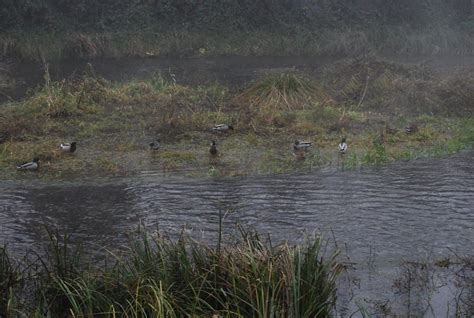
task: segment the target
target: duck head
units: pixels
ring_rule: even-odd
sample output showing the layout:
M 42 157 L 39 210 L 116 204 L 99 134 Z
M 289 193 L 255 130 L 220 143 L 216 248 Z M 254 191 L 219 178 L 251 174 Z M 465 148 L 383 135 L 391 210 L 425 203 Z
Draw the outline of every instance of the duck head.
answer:
M 34 157 L 32 161 L 36 163 L 38 163 L 40 159 L 37 157 L 35 157 L 35 159 Z

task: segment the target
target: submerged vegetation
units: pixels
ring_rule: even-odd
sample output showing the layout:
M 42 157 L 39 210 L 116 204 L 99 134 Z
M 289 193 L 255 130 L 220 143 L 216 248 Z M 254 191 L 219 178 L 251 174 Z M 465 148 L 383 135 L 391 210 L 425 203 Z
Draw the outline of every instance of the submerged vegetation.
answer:
M 282 172 L 339 164 L 352 169 L 362 164 L 378 164 L 395 160 L 437 156 L 457 152 L 470 146 L 474 140 L 472 96 L 474 81 L 471 74 L 453 73 L 448 76 L 430 71 L 422 66 L 397 64 L 381 60 L 361 61 L 356 59 L 343 61 L 328 66 L 313 78 L 298 72 L 265 75 L 240 90 L 214 84 L 193 87 L 178 84 L 173 77 L 157 74 L 146 80 L 137 80 L 121 83 L 113 83 L 96 76 L 91 65 L 82 76 L 52 82 L 46 65 L 44 84 L 31 92 L 23 101 L 5 103 L 0 118 L 0 163 L 4 176 L 16 174 L 13 168 L 16 163 L 38 157 L 42 160 L 39 175 L 55 177 L 88 175 L 131 174 L 145 170 L 182 171 L 190 175 L 241 175 Z M 303 161 L 293 158 L 291 144 L 298 138 L 307 139 L 315 145 Z M 61 153 L 59 143 L 77 141 L 79 150 L 73 154 Z M 337 145 L 341 137 L 347 137 L 350 151 L 344 156 L 337 155 Z M 211 128 L 217 123 L 231 124 L 236 128 L 230 133 L 214 133 Z M 217 140 L 220 156 L 211 160 L 208 155 L 208 145 L 211 140 Z M 161 137 L 163 148 L 155 152 L 148 152 L 148 142 Z M 417 128 L 408 133 L 404 129 L 410 125 Z
M 80 247 L 70 245 L 70 236 L 49 231 L 49 244 L 37 261 L 24 261 L 21 266 L 28 269 L 19 275 L 5 249 L 0 249 L 0 287 L 3 295 L 0 301 L 0 314 L 5 317 L 21 315 L 32 317 L 60 317 L 64 316 L 83 317 L 143 317 L 147 316 L 160 317 L 328 317 L 333 313 L 336 297 L 336 279 L 342 268 L 335 260 L 335 255 L 323 255 L 323 242 L 320 237 L 309 237 L 301 245 L 291 246 L 287 243 L 276 245 L 254 233 L 240 230 L 240 238 L 226 244 L 220 242 L 215 246 L 203 245 L 183 235 L 175 241 L 158 234 L 152 234 L 142 229 L 130 234 L 128 246 L 119 251 L 109 252 L 105 255 L 85 255 Z M 103 266 L 93 265 L 89 258 L 101 257 L 105 262 Z

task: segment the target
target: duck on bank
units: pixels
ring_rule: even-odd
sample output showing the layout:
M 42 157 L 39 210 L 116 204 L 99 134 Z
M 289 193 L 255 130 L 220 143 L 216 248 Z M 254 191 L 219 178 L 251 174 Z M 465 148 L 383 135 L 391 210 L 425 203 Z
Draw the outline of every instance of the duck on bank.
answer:
M 61 152 L 70 153 L 74 153 L 76 151 L 77 147 L 77 143 L 76 142 L 73 142 L 69 143 L 61 143 L 60 145 L 60 149 L 63 151 Z
M 218 152 L 217 150 L 217 146 L 215 141 L 214 140 L 211 142 L 211 146 L 209 150 L 209 151 L 212 156 L 216 156 Z
M 229 132 L 230 130 L 234 130 L 233 126 L 232 125 L 222 124 L 216 124 L 212 129 L 213 131 L 218 132 Z
M 293 151 L 296 152 L 300 151 L 304 151 L 308 150 L 311 146 L 312 144 L 311 142 L 295 140 L 294 144 L 293 145 Z
M 339 153 L 344 154 L 347 152 L 348 147 L 346 142 L 346 138 L 342 138 L 341 141 L 338 146 Z
M 149 145 L 149 149 L 152 151 L 156 151 L 160 149 L 161 145 L 161 140 L 159 139 L 155 140 L 154 142 L 150 142 Z
M 34 159 L 30 162 L 27 162 L 19 164 L 16 167 L 17 170 L 27 171 L 31 171 L 38 170 L 39 166 L 39 158 L 32 158 Z

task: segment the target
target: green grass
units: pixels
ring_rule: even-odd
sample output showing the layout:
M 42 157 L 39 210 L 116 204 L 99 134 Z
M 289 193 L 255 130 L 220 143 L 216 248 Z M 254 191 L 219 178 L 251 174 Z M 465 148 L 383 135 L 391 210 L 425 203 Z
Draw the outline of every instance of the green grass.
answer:
M 73 81 L 51 82 L 45 66 L 45 83 L 34 90 L 22 101 L 5 103 L 0 118 L 0 165 L 3 177 L 14 178 L 35 177 L 46 178 L 81 177 L 87 175 L 130 175 L 144 170 L 167 171 L 183 171 L 192 176 L 222 176 L 267 174 L 306 170 L 332 165 L 337 161 L 337 145 L 341 137 L 347 137 L 349 144 L 349 153 L 344 158 L 344 167 L 351 167 L 450 154 L 471 147 L 474 137 L 470 103 L 470 76 L 451 74 L 449 79 L 426 74 L 416 66 L 412 68 L 405 65 L 389 64 L 377 60 L 370 64 L 371 73 L 383 76 L 388 70 L 397 75 L 388 82 L 373 75 L 375 88 L 369 87 L 361 104 L 364 87 L 357 78 L 368 70 L 357 61 L 340 62 L 328 67 L 321 73 L 324 79 L 310 78 L 294 72 L 268 75 L 240 90 L 231 89 L 217 84 L 202 86 L 183 86 L 158 74 L 147 80 L 134 80 L 123 83 L 112 83 L 95 76 L 92 69 L 87 70 L 82 77 Z M 400 78 L 411 87 L 417 84 L 420 76 L 430 78 L 430 83 L 420 95 L 428 96 L 431 102 L 414 112 L 409 101 L 400 102 L 395 108 L 389 104 L 374 111 L 372 105 L 388 96 L 390 101 L 406 95 L 402 89 L 396 93 L 391 86 L 400 84 Z M 296 160 L 291 151 L 291 145 L 295 139 L 305 139 L 313 142 L 314 146 L 303 160 Z M 18 174 L 13 167 L 19 162 L 31 160 L 34 156 L 41 159 L 40 173 L 35 174 Z M 78 141 L 78 152 L 72 155 L 60 153 L 58 146 L 61 142 Z M 236 129 L 229 134 L 214 134 L 210 128 L 217 123 L 231 123 Z M 162 138 L 163 148 L 155 153 L 148 152 L 148 143 L 157 138 Z M 220 156 L 211 160 L 208 152 L 210 140 L 217 140 Z M 420 127 L 416 133 L 405 135 L 404 126 L 415 123 Z M 378 141 L 381 132 L 385 133 L 383 143 Z M 464 76 L 465 82 L 458 81 L 460 76 Z M 449 99 L 440 99 L 447 94 Z M 434 87 L 442 88 L 440 93 Z
M 240 230 L 240 239 L 227 243 L 220 241 L 215 245 L 204 245 L 184 236 L 174 241 L 140 228 L 131 233 L 126 247 L 115 253 L 99 256 L 108 260 L 107 265 L 90 265 L 89 256 L 78 245 L 71 245 L 71 236 L 48 230 L 50 240 L 36 265 L 32 264 L 28 274 L 34 282 L 35 289 L 26 294 L 17 289 L 13 295 L 18 300 L 11 309 L 7 303 L 0 303 L 0 309 L 21 312 L 28 316 L 38 317 L 45 312 L 50 316 L 116 316 L 139 317 L 151 316 L 170 317 L 209 317 L 213 315 L 228 317 L 328 317 L 332 315 L 335 304 L 336 280 L 342 268 L 335 261 L 336 254 L 326 255 L 322 252 L 323 242 L 320 237 L 309 237 L 299 245 L 293 246 L 286 243 L 274 246 L 268 238 L 262 239 L 257 233 Z M 31 299 L 24 299 L 25 295 L 36 295 Z M 3 272 L 13 273 L 10 268 Z

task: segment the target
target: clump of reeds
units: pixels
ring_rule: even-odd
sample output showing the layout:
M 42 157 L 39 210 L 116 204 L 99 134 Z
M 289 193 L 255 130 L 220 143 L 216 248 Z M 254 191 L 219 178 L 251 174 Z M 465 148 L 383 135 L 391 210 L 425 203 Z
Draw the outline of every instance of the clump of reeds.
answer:
M 239 102 L 247 103 L 251 108 L 255 108 L 262 111 L 280 111 L 284 110 L 291 111 L 305 108 L 315 103 L 327 101 L 328 97 L 324 92 L 323 89 L 314 82 L 299 74 L 292 72 L 276 74 L 269 75 L 262 79 L 254 83 L 242 92 L 238 97 Z
M 69 35 L 65 36 L 65 46 L 63 49 L 68 56 L 75 57 L 81 57 L 94 58 L 111 55 L 110 50 L 110 40 L 108 34 L 105 33 L 101 34 L 94 34 L 74 33 Z
M 48 64 L 45 64 L 44 80 L 44 84 L 35 94 L 31 96 L 23 103 L 24 109 L 24 115 L 30 114 L 41 115 L 50 118 L 63 118 L 81 114 L 82 113 L 93 112 L 97 111 L 94 107 L 100 98 L 103 91 L 103 84 L 98 80 L 86 74 L 79 81 L 68 81 L 64 80 L 58 81 L 52 81 L 49 74 Z
M 11 258 L 7 252 L 6 247 L 0 247 L 0 317 L 9 317 L 10 314 L 13 313 L 13 308 L 15 304 L 15 294 L 16 288 L 19 284 L 21 280 L 21 273 L 18 266 L 17 262 Z
M 126 250 L 104 257 L 111 265 L 97 266 L 87 265 L 85 256 L 69 244 L 70 237 L 49 231 L 50 244 L 46 252 L 40 256 L 42 266 L 34 277 L 39 277 L 33 314 L 37 315 L 86 317 L 105 316 L 143 317 L 147 316 L 160 317 L 210 317 L 214 315 L 229 317 L 328 317 L 333 313 L 336 296 L 335 280 L 341 269 L 335 260 L 335 254 L 324 256 L 321 249 L 323 242 L 320 237 L 308 237 L 301 245 L 293 246 L 286 243 L 274 246 L 269 239 L 262 239 L 258 234 L 242 231 L 239 239 L 227 244 L 220 241 L 214 246 L 201 244 L 184 235 L 175 241 L 157 234 L 153 235 L 141 228 L 131 236 Z

